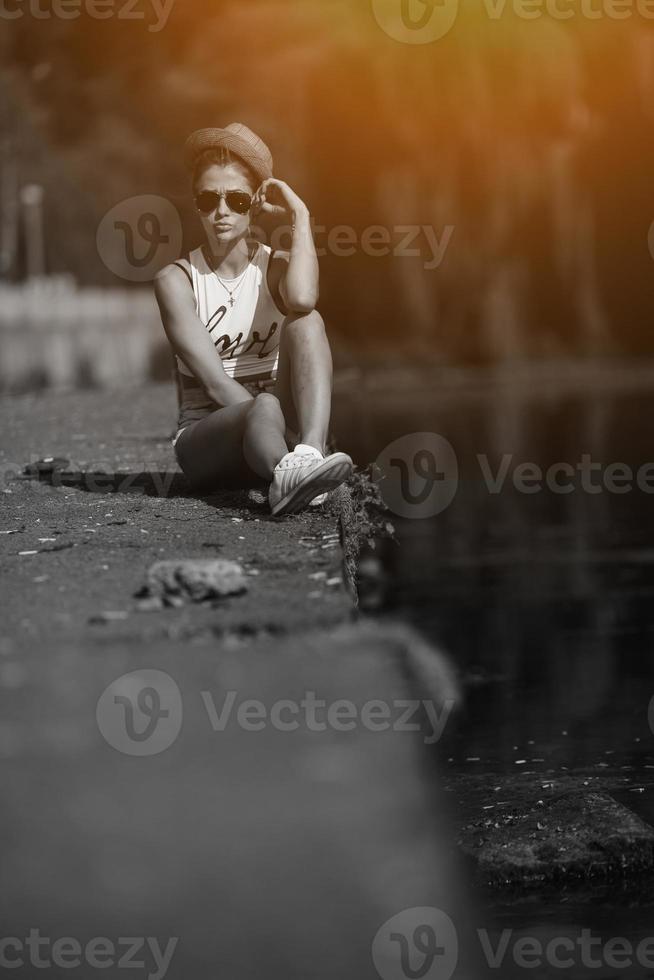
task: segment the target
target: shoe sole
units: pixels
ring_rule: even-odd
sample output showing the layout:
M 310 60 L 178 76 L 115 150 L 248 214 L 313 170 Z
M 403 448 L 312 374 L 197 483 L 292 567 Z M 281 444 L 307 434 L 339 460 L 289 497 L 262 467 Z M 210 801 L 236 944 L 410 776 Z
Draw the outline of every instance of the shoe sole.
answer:
M 353 464 L 349 457 L 341 453 L 337 453 L 327 458 L 321 466 L 317 468 L 275 505 L 271 512 L 273 516 L 296 513 L 321 493 L 335 489 L 351 476 L 353 469 Z

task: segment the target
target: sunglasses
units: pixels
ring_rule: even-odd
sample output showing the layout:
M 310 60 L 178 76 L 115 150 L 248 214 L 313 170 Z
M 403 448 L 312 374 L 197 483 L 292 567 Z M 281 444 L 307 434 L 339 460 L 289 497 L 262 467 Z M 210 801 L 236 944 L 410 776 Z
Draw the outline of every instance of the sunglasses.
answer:
M 208 215 L 216 209 L 222 197 L 224 197 L 228 208 L 233 212 L 243 215 L 249 211 L 252 205 L 252 198 L 248 193 L 239 191 L 229 191 L 223 195 L 213 191 L 203 191 L 194 198 L 197 209 L 204 215 Z

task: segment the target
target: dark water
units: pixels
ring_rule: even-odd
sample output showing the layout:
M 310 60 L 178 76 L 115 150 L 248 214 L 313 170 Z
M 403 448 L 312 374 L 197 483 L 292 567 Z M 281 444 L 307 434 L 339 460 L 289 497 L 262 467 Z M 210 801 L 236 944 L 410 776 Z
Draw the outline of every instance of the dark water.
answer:
M 562 384 L 541 378 L 467 381 L 401 395 L 391 390 L 360 396 L 362 422 L 347 443 L 360 462 L 377 457 L 389 443 L 416 432 L 436 432 L 452 443 L 458 462 L 458 484 L 452 503 L 433 517 L 394 517 L 398 541 L 382 549 L 386 576 L 385 611 L 407 618 L 451 656 L 465 682 L 466 702 L 462 713 L 437 748 L 449 772 L 542 773 L 545 779 L 569 773 L 607 776 L 621 781 L 615 797 L 654 824 L 654 738 L 647 714 L 654 689 L 654 495 L 643 466 L 654 461 L 654 388 L 642 377 L 579 374 Z M 654 902 L 651 895 L 621 897 L 614 890 L 605 895 L 534 896 L 518 904 L 483 895 L 478 916 L 497 942 L 503 928 L 514 929 L 513 937 L 577 937 L 584 927 L 605 938 L 625 936 L 635 943 L 654 934 Z M 515 966 L 510 953 L 491 974 L 502 976 L 654 976 L 654 964 L 612 968 L 577 961 L 567 968 Z M 565 462 L 575 471 L 559 471 L 558 479 L 574 489 L 564 493 L 545 484 L 537 492 L 525 493 L 511 482 L 516 465 L 529 462 L 543 469 Z M 411 437 L 404 453 L 414 495 L 425 481 L 415 471 L 416 440 Z M 508 459 L 506 479 L 499 493 L 490 491 L 483 472 L 496 474 L 503 458 Z M 606 470 L 613 463 L 624 463 L 628 469 Z

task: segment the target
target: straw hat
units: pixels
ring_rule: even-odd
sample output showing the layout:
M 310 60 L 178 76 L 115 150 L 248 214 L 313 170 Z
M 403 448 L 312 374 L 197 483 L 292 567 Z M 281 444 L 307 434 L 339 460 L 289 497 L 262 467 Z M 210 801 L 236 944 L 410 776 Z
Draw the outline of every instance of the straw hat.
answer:
M 184 147 L 184 160 L 188 169 L 193 171 L 200 155 L 208 150 L 222 147 L 226 148 L 246 163 L 262 181 L 272 176 L 273 168 L 273 158 L 267 145 L 247 127 L 240 123 L 231 123 L 223 128 L 207 128 L 196 131 L 189 136 Z

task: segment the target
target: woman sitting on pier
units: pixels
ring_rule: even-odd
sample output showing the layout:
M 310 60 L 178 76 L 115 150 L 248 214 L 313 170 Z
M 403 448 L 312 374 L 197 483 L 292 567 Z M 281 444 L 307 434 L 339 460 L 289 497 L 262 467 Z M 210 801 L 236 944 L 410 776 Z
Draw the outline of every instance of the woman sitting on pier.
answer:
M 165 332 L 174 353 L 179 409 L 178 429 L 173 444 L 179 464 L 194 489 L 213 490 L 228 481 L 247 479 L 255 474 L 269 482 L 269 502 L 273 515 L 296 512 L 309 503 L 322 501 L 326 492 L 346 480 L 352 472 L 352 460 L 342 452 L 324 456 L 331 409 L 332 359 L 322 317 L 315 308 L 318 297 L 318 266 L 307 207 L 285 182 L 272 177 L 273 159 L 266 144 L 242 124 L 233 123 L 222 129 L 201 129 L 188 137 L 184 159 L 192 175 L 193 195 L 207 241 L 185 258 L 161 270 L 154 283 Z M 261 211 L 286 216 L 292 225 L 292 240 L 289 252 L 276 251 L 252 238 L 249 219 Z

